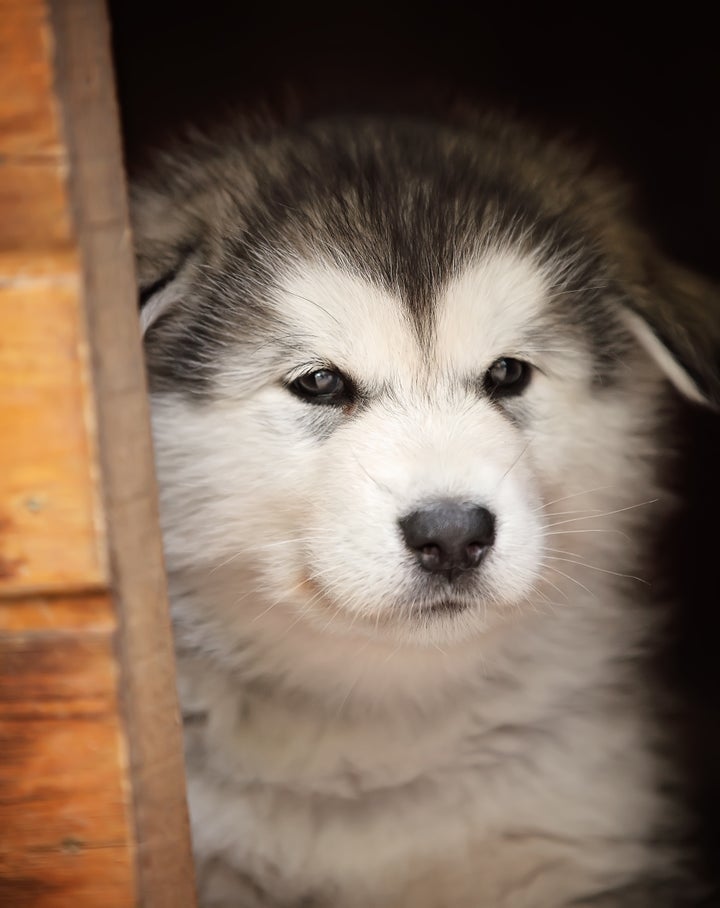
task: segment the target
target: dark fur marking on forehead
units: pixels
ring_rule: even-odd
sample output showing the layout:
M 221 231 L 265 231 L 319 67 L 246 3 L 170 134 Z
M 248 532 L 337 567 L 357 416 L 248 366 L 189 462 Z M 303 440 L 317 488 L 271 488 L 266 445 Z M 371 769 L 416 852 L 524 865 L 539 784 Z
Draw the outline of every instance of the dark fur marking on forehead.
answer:
M 193 275 L 196 302 L 148 331 L 149 362 L 157 384 L 183 387 L 202 394 L 230 344 L 242 348 L 246 338 L 271 337 L 275 318 L 266 303 L 288 258 L 328 261 L 386 289 L 403 299 L 421 340 L 432 338 L 435 300 L 445 284 L 473 258 L 498 245 L 537 256 L 558 272 L 557 294 L 550 294 L 549 310 L 578 327 L 592 351 L 594 370 L 606 384 L 617 365 L 616 333 L 600 292 L 590 288 L 605 281 L 601 261 L 568 199 L 583 199 L 583 192 L 571 187 L 583 178 L 570 167 L 555 176 L 565 195 L 561 203 L 532 168 L 533 156 L 539 149 L 494 133 L 454 130 L 428 122 L 332 121 L 278 134 L 241 157 L 242 166 L 254 175 L 253 194 L 234 197 L 232 182 L 217 180 L 227 203 L 219 222 L 207 224 L 216 237 L 203 267 Z M 227 159 L 228 180 L 239 162 Z
M 485 162 L 474 145 L 459 143 L 448 150 L 422 127 L 407 127 L 403 130 L 387 128 L 384 134 L 299 135 L 299 147 L 290 152 L 283 176 L 261 181 L 258 199 L 244 241 L 253 246 L 260 237 L 308 256 L 319 253 L 343 268 L 351 268 L 370 281 L 378 283 L 405 302 L 421 339 L 432 336 L 435 300 L 449 280 L 484 249 L 508 245 L 548 263 L 554 260 L 559 273 L 557 298 L 551 296 L 550 305 L 583 329 L 595 360 L 593 372 L 606 385 L 617 365 L 615 332 L 597 286 L 604 281 L 603 264 L 571 214 L 545 210 L 541 192 L 532 192 L 495 162 Z
M 404 131 L 388 129 L 380 132 L 321 136 L 300 134 L 297 147 L 289 150 L 281 176 L 260 177 L 258 198 L 247 223 L 245 242 L 267 244 L 269 240 L 309 256 L 320 254 L 343 268 L 349 267 L 367 279 L 380 284 L 404 301 L 423 337 L 432 321 L 433 302 L 443 286 L 481 246 L 529 236 L 545 219 L 536 199 L 502 175 L 483 168 L 470 145 L 444 149 L 426 129 L 406 127 Z

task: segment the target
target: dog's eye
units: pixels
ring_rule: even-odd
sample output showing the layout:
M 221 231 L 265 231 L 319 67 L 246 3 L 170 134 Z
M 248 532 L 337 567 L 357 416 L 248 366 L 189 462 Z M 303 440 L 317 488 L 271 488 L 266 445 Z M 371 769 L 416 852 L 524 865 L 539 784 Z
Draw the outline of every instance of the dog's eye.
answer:
M 291 391 L 300 397 L 311 402 L 331 404 L 346 403 L 350 396 L 350 385 L 338 372 L 323 369 L 300 376 L 288 386 Z
M 531 368 L 529 364 L 518 359 L 503 357 L 495 361 L 490 367 L 485 375 L 484 384 L 486 392 L 494 396 L 511 396 L 520 394 L 527 386 L 531 375 Z

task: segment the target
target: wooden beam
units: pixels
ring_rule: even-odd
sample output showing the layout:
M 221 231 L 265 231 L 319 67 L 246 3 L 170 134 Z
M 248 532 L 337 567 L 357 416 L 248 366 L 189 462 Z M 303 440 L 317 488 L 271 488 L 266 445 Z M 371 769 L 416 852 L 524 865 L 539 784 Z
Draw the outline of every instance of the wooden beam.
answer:
M 103 0 L 0 0 L 0 377 L 0 905 L 63 908 L 146 906 L 150 908 L 191 908 L 195 903 L 173 659 L 158 522 L 146 391 L 135 304 L 134 276 L 106 12 Z

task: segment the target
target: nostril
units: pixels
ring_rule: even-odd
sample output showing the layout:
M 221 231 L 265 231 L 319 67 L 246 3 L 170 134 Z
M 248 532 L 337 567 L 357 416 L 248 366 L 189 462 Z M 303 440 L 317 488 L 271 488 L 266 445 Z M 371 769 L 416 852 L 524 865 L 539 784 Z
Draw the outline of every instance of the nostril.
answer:
M 435 544 L 429 544 L 422 546 L 419 552 L 419 560 L 423 567 L 428 570 L 440 570 L 442 562 L 443 554 L 439 546 Z
M 482 558 L 485 552 L 488 543 L 483 544 L 479 542 L 471 542 L 466 548 L 466 553 L 468 565 L 472 567 L 476 566 Z
M 416 510 L 399 521 L 406 545 L 415 555 L 421 567 L 429 572 L 444 572 L 451 576 L 478 566 L 495 538 L 495 518 L 489 510 L 474 504 L 449 500 L 438 500 Z

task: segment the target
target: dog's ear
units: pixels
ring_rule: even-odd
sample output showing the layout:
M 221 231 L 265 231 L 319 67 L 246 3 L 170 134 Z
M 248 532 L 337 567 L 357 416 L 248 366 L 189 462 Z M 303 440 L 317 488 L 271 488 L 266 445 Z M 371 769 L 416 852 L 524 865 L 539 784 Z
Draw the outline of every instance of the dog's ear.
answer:
M 172 262 L 165 263 L 165 269 L 159 271 L 157 277 L 148 279 L 139 283 L 138 293 L 141 333 L 144 337 L 149 328 L 153 325 L 164 315 L 183 302 L 185 294 L 184 270 L 192 255 L 192 247 L 182 247 L 178 252 L 177 259 Z
M 653 255 L 650 267 L 646 266 L 645 279 L 633 295 L 633 305 L 623 313 L 626 323 L 642 345 L 653 358 L 676 388 L 689 399 L 720 411 L 720 288 L 680 267 Z
M 197 213 L 191 205 L 179 206 L 170 198 L 147 187 L 135 185 L 131 190 L 130 207 L 136 257 L 136 268 L 141 329 L 143 336 L 161 317 L 183 301 L 185 294 L 186 274 L 198 242 L 200 223 Z

